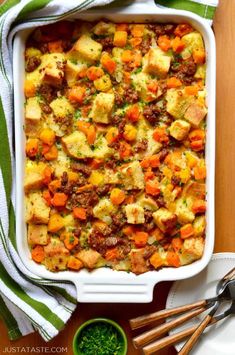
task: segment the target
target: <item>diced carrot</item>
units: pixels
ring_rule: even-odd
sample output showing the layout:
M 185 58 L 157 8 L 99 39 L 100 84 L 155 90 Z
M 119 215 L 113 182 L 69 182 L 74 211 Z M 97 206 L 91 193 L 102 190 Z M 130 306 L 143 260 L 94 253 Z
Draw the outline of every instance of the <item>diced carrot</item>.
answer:
M 168 143 L 169 141 L 169 137 L 167 133 L 166 128 L 162 127 L 158 127 L 154 130 L 153 135 L 154 140 L 155 140 L 161 143 Z
M 194 234 L 194 229 L 192 224 L 189 223 L 184 225 L 180 228 L 180 234 L 182 239 L 185 239 L 193 236 Z
M 160 166 L 160 162 L 159 155 L 155 154 L 149 157 L 149 163 L 152 168 L 156 168 Z
M 189 24 L 185 23 L 186 24 L 181 24 L 177 25 L 176 30 L 175 28 L 174 34 L 177 36 L 182 37 L 187 34 L 194 31 L 193 30 L 193 29 Z
M 44 155 L 49 152 L 51 146 L 50 146 L 46 144 L 42 143 L 41 151 L 42 155 Z
M 86 220 L 86 209 L 81 207 L 76 207 L 74 208 L 73 209 L 73 215 L 74 217 L 79 219 L 82 220 Z
M 164 234 L 163 233 L 159 228 L 155 228 L 152 232 L 151 230 L 151 236 L 154 236 L 158 242 L 159 241 L 162 240 L 164 238 Z
M 178 251 L 182 248 L 183 244 L 183 242 L 181 238 L 177 237 L 175 237 L 174 239 L 173 237 L 171 244 L 174 250 L 175 251 L 177 252 Z
M 132 66 L 133 68 L 137 68 L 137 67 L 141 66 L 142 62 L 142 57 L 141 53 L 137 52 L 134 53 L 134 54 Z
M 48 231 L 54 233 L 55 233 L 64 227 L 64 221 L 63 217 L 56 213 L 56 214 L 51 215 L 49 219 L 48 227 Z
M 109 145 L 110 144 L 111 144 L 117 140 L 119 136 L 119 132 L 117 127 L 110 127 L 107 132 L 105 138 L 106 136 L 106 139 Z
M 142 38 L 140 37 L 134 37 L 129 40 L 129 41 L 131 45 L 131 46 L 136 48 L 137 47 L 141 44 L 142 40 Z
M 116 24 L 116 31 L 127 31 L 128 29 L 128 24 L 126 23 L 119 23 L 121 24 Z
M 81 270 L 79 269 L 83 268 L 83 264 L 82 261 L 81 261 L 77 258 L 72 255 L 71 255 L 68 260 L 67 267 L 72 270 Z
M 120 142 L 119 153 L 121 159 L 127 158 L 131 156 L 132 152 L 132 150 L 130 144 L 129 144 L 125 142 Z
M 52 146 L 51 146 L 48 152 L 44 154 L 45 159 L 48 160 L 53 160 L 57 159 L 58 155 L 58 151 L 56 146 L 54 145 Z
M 87 68 L 85 67 L 83 68 L 79 71 L 78 76 L 80 78 L 85 78 L 87 75 Z
M 47 185 L 51 182 L 51 178 L 52 174 L 53 171 L 51 167 L 47 165 L 43 171 L 43 182 L 46 186 Z
M 190 142 L 191 141 L 204 140 L 205 138 L 205 131 L 201 129 L 196 129 L 192 131 L 191 131 L 189 135 Z
M 146 183 L 145 189 L 146 193 L 150 195 L 155 196 L 159 195 L 161 191 L 159 187 L 159 184 L 157 180 L 148 180 Z
M 52 129 L 48 128 L 45 128 L 41 130 L 40 135 L 39 137 L 42 142 L 50 146 L 52 146 L 55 142 L 55 133 Z
M 94 170 L 98 169 L 103 165 L 104 161 L 103 159 L 94 158 L 89 165 L 90 166 L 92 170 Z
M 113 188 L 115 189 L 112 189 L 110 196 L 111 202 L 115 205 L 120 205 L 125 199 L 125 195 L 124 191 L 123 191 L 118 188 Z
M 117 247 L 113 247 L 115 248 L 108 249 L 105 254 L 105 259 L 109 261 L 111 261 L 119 258 L 120 256 L 120 255 L 119 251 Z
M 126 195 L 125 204 L 131 204 L 135 202 L 135 199 L 133 195 L 128 195 L 127 197 Z
M 179 267 L 180 265 L 180 261 L 179 256 L 176 252 L 170 251 L 167 252 L 167 258 L 166 256 L 168 266 Z
M 79 177 L 79 174 L 75 172 L 71 171 L 69 171 L 67 172 L 68 176 L 68 180 L 71 182 L 77 182 Z
M 104 68 L 109 72 L 107 73 L 113 74 L 116 68 L 116 62 L 112 59 L 108 53 L 104 53 L 101 58 L 101 63 Z
M 148 158 L 144 158 L 140 163 L 141 167 L 145 169 L 149 167 L 150 167 L 150 159 Z
M 155 175 L 151 169 L 152 168 L 149 168 L 144 175 L 144 180 L 147 181 L 152 179 L 156 176 Z
M 193 58 L 195 63 L 198 64 L 203 64 L 205 61 L 206 55 L 204 50 L 201 50 L 197 49 L 193 51 Z
M 52 181 L 48 184 L 49 191 L 50 190 L 53 194 L 57 192 L 57 191 L 61 186 L 61 181 L 58 179 L 56 179 Z
M 124 131 L 123 136 L 126 141 L 131 142 L 135 141 L 137 134 L 137 130 L 133 125 L 127 124 L 126 124 L 124 128 Z
M 178 78 L 174 77 L 169 77 L 171 78 L 167 79 L 167 88 L 176 88 L 182 86 L 182 83 Z
M 148 237 L 148 233 L 140 231 L 134 234 L 134 240 L 136 247 L 140 247 L 140 248 L 145 246 L 147 243 Z
M 36 92 L 36 87 L 34 83 L 30 80 L 28 80 L 26 79 L 24 83 L 24 93 L 26 97 L 26 98 L 33 97 L 35 96 Z
M 192 210 L 195 214 L 198 213 L 204 213 L 206 210 L 206 201 L 204 200 L 198 200 L 194 201 L 192 208 Z
M 184 42 L 179 38 L 181 37 L 176 36 L 172 41 L 171 43 L 173 51 L 176 53 L 180 53 L 184 48 L 185 46 Z
M 198 165 L 196 166 L 195 166 L 193 170 L 194 172 L 194 176 L 196 180 L 202 180 L 206 178 L 206 168 L 207 167 Z
M 90 125 L 89 129 L 88 127 L 87 136 L 87 140 L 90 145 L 94 144 L 96 137 L 96 130 L 94 125 Z
M 31 254 L 32 258 L 35 262 L 40 263 L 44 260 L 45 256 L 45 254 L 43 246 L 39 245 L 36 246 L 32 249 Z
M 39 140 L 36 138 L 29 138 L 26 143 L 26 153 L 28 157 L 32 158 L 36 156 L 38 152 L 39 148 Z
M 114 36 L 113 45 L 119 47 L 125 47 L 127 40 L 127 32 L 125 31 L 119 31 L 121 30 L 114 32 Z
M 125 226 L 122 230 L 125 235 L 129 237 L 130 236 L 135 233 L 135 227 L 133 226 Z
M 158 89 L 158 83 L 155 81 L 151 81 L 147 86 L 148 90 L 152 92 L 153 93 L 157 93 Z
M 87 184 L 85 185 L 84 185 L 76 189 L 76 192 L 79 193 L 86 191 L 88 191 L 92 189 L 93 187 L 93 185 L 91 184 Z
M 77 237 L 72 234 L 74 233 L 69 232 L 65 232 L 61 234 L 60 238 L 64 243 L 65 247 L 69 250 L 71 250 L 77 246 L 79 241 Z
M 51 195 L 49 190 L 44 190 L 42 194 L 42 195 L 48 206 L 51 206 Z
M 87 135 L 88 130 L 91 124 L 89 122 L 81 121 L 77 121 L 77 126 L 80 131 Z
M 82 104 L 85 97 L 86 89 L 85 87 L 79 86 L 74 86 L 68 90 L 68 98 L 71 102 L 76 103 Z
M 55 193 L 51 201 L 52 205 L 56 207 L 64 207 L 66 204 L 68 198 L 68 194 L 67 196 L 66 194 L 61 192 L 56 192 L 58 193 Z
M 155 252 L 150 258 L 150 262 L 153 266 L 156 269 L 164 265 L 164 263 L 163 259 L 158 252 Z
M 134 55 L 133 51 L 126 49 L 128 50 L 124 50 L 121 56 L 121 58 L 124 63 L 128 63 L 132 61 L 134 57 Z
M 57 41 L 52 41 L 48 42 L 48 49 L 50 53 L 62 53 L 64 50 L 63 45 L 63 41 L 61 40 L 55 40 Z
M 131 32 L 132 36 L 135 37 L 143 37 L 144 33 L 145 25 L 143 24 L 135 24 L 137 25 L 132 25 Z
M 104 75 L 104 70 L 103 72 L 102 68 L 97 67 L 93 66 L 92 66 L 87 69 L 86 74 L 89 80 L 93 81 L 99 78 Z
M 194 96 L 198 94 L 198 87 L 194 85 L 195 86 L 186 86 L 185 89 L 185 93 L 188 95 L 192 95 Z
M 158 45 L 163 51 L 167 52 L 171 47 L 171 41 L 169 37 L 170 36 L 164 35 L 160 36 L 159 35 L 158 42 L 157 40 Z
M 139 120 L 140 116 L 140 111 L 138 105 L 135 105 L 131 106 L 131 107 L 127 109 L 126 114 L 127 119 L 128 119 L 132 122 L 137 122 Z
M 88 118 L 88 115 L 91 109 L 91 105 L 89 103 L 88 105 L 84 105 L 81 107 L 81 111 L 82 117 L 86 118 L 87 116 Z
M 123 79 L 126 84 L 130 84 L 131 81 L 130 72 L 128 72 L 124 71 L 123 74 Z

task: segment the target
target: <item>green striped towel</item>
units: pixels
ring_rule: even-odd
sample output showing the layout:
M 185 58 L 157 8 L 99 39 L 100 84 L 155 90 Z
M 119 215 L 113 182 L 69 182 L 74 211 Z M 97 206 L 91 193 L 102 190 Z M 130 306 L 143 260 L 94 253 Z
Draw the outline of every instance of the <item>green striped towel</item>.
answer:
M 67 282 L 58 282 L 39 278 L 26 269 L 17 253 L 15 237 L 15 219 L 14 210 L 15 200 L 14 181 L 13 118 L 13 108 L 12 57 L 12 37 L 20 29 L 42 25 L 63 19 L 77 12 L 99 5 L 106 5 L 113 0 L 68 0 L 64 1 L 56 0 L 7 0 L 0 8 L 0 43 L 1 47 L 0 66 L 0 188 L 0 315 L 7 327 L 10 340 L 37 331 L 47 341 L 57 335 L 70 317 L 76 307 L 76 290 L 74 285 Z M 217 0 L 178 0 L 157 1 L 159 7 L 168 6 L 173 8 L 190 10 L 210 20 L 217 5 Z M 129 5 L 130 1 L 119 1 L 118 5 Z M 141 1 L 147 6 L 150 1 Z

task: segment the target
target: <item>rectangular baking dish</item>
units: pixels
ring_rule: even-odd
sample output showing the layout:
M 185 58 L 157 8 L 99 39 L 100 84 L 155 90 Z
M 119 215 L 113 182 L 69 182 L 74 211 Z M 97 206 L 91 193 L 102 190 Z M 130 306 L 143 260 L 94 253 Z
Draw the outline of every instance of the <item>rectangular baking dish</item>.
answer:
M 204 39 L 207 55 L 207 73 L 206 86 L 208 94 L 207 99 L 208 106 L 206 148 L 207 182 L 207 224 L 205 250 L 202 258 L 190 265 L 173 268 L 164 268 L 158 271 L 151 271 L 140 275 L 103 268 L 92 271 L 82 270 L 78 272 L 66 271 L 55 273 L 46 270 L 44 266 L 38 265 L 31 260 L 26 235 L 26 227 L 24 215 L 24 192 L 23 187 L 25 154 L 25 141 L 23 128 L 24 122 L 24 95 L 23 91 L 24 77 L 24 54 L 25 40 L 33 28 L 20 31 L 16 34 L 14 41 L 13 60 L 14 82 L 15 128 L 16 158 L 16 226 L 18 252 L 24 264 L 32 273 L 46 279 L 52 279 L 59 282 L 64 280 L 73 282 L 77 289 L 77 299 L 81 302 L 119 302 L 142 303 L 152 302 L 153 294 L 153 288 L 158 282 L 176 280 L 192 277 L 206 267 L 212 255 L 214 243 L 214 184 L 215 162 L 215 41 L 213 32 L 206 21 L 197 16 L 186 11 L 170 10 L 165 10 L 157 8 L 152 0 L 141 3 L 135 3 L 124 8 L 114 8 L 106 9 L 101 7 L 94 10 L 73 15 L 73 18 L 91 21 L 105 18 L 115 22 L 145 23 L 150 22 L 172 22 L 176 23 L 187 22 L 200 31 Z

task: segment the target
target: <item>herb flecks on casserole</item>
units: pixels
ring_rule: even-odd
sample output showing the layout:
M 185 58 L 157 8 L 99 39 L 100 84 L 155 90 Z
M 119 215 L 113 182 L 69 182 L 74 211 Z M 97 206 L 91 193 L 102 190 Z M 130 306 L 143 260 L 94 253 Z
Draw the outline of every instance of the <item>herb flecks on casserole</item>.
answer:
M 26 141 L 25 200 L 28 241 L 33 261 L 44 264 L 50 271 L 92 269 L 104 266 L 139 274 L 166 266 L 175 267 L 188 264 L 202 257 L 204 248 L 205 228 L 205 183 L 206 173 L 204 149 L 207 108 L 205 102 L 205 49 L 201 34 L 187 24 L 117 24 L 106 22 L 90 23 L 76 22 L 64 22 L 36 29 L 28 39 L 25 52 L 25 129 Z

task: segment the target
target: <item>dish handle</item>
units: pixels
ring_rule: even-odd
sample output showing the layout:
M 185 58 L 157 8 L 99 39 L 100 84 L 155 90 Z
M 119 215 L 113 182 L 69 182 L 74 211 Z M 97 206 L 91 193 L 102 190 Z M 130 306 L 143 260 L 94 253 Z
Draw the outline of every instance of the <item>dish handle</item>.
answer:
M 151 280 L 147 282 L 142 280 L 137 278 L 133 283 L 133 280 L 129 282 L 125 281 L 115 282 L 115 280 L 104 281 L 97 279 L 92 281 L 88 279 L 84 280 L 74 280 L 74 283 L 77 289 L 77 301 L 85 303 L 124 303 L 148 303 L 152 301 L 153 297 L 153 291 L 156 281 L 152 282 Z

